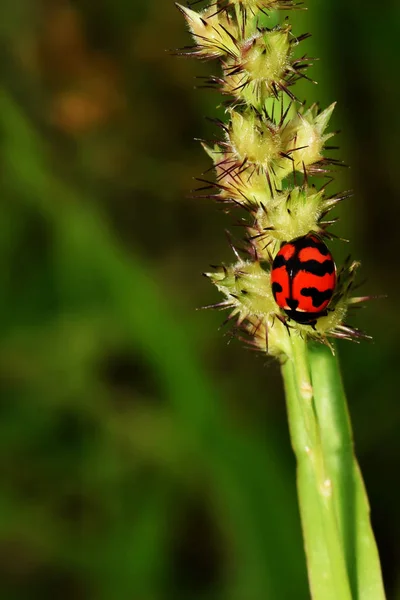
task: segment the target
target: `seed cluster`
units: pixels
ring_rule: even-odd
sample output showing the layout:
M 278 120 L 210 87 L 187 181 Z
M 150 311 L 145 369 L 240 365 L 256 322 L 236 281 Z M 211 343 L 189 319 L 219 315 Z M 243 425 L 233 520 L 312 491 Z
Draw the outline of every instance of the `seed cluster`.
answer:
M 290 0 L 218 0 L 200 12 L 176 4 L 188 23 L 194 41 L 193 45 L 183 48 L 179 53 L 205 60 L 216 59 L 220 62 L 220 75 L 207 79 L 207 85 L 216 88 L 226 96 L 226 121 L 216 121 L 223 134 L 213 143 L 203 143 L 203 147 L 214 163 L 214 180 L 200 179 L 206 186 L 206 195 L 229 208 L 242 209 L 245 229 L 244 248 L 248 256 L 244 260 L 232 245 L 237 260 L 233 265 L 217 267 L 214 272 L 206 274 L 225 296 L 225 300 L 214 307 L 231 309 L 229 319 L 235 322 L 235 331 L 252 345 L 273 355 L 287 354 L 288 334 L 293 327 L 303 335 L 329 344 L 328 336 L 356 340 L 366 337 L 362 332 L 345 324 L 344 320 L 349 306 L 366 299 L 350 297 L 358 263 L 348 260 L 338 272 L 334 291 L 327 310 L 320 313 L 312 324 L 297 322 L 282 311 L 273 295 L 271 283 L 271 267 L 282 243 L 313 233 L 322 238 L 332 238 L 329 228 L 336 220 L 327 218 L 328 213 L 340 202 L 349 196 L 349 192 L 329 196 L 326 191 L 333 169 L 340 163 L 326 155 L 326 143 L 334 134 L 327 131 L 335 104 L 321 111 L 315 103 L 308 108 L 297 100 L 292 87 L 301 78 L 308 78 L 306 71 L 313 61 L 300 53 L 301 43 L 309 34 L 295 36 L 289 24 L 272 27 L 267 26 L 271 11 L 293 9 L 298 6 Z M 310 183 L 311 178 L 322 177 L 326 180 L 320 187 Z

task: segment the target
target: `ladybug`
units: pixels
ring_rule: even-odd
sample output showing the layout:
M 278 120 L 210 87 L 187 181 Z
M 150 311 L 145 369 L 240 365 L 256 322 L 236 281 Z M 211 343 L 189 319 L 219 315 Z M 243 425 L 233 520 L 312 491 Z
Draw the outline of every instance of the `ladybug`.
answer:
M 274 298 L 279 307 L 284 310 L 289 317 L 299 323 L 314 326 L 317 319 L 321 316 L 325 316 L 336 285 L 336 267 L 331 253 L 326 245 L 317 234 L 310 232 L 308 234 L 283 243 L 272 264 L 271 277 L 272 290 Z

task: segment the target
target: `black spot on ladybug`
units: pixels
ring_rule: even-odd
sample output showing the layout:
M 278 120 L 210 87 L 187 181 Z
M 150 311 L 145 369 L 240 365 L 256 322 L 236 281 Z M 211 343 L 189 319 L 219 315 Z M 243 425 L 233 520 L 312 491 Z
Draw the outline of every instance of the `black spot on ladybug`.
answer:
M 308 235 L 293 241 L 297 242 L 296 243 L 296 247 L 299 251 L 305 248 L 316 248 L 322 255 L 326 256 L 330 254 L 329 250 L 325 244 L 325 243 L 320 240 L 314 235 Z
M 295 299 L 291 298 L 286 298 L 287 304 L 291 310 L 295 310 L 297 309 L 299 305 L 299 301 Z
M 301 263 L 301 269 L 310 273 L 314 275 L 321 276 L 328 274 L 332 274 L 335 270 L 335 266 L 332 260 L 328 259 L 321 263 L 315 260 L 309 260 Z
M 273 263 L 273 268 L 278 268 L 283 266 L 286 265 L 287 261 L 284 257 L 285 256 L 281 255 L 278 254 L 275 259 Z M 281 289 L 280 291 L 282 291 Z
M 273 282 L 272 287 L 272 289 L 274 296 L 278 293 L 282 292 L 283 290 L 282 286 L 277 282 Z
M 318 309 L 321 305 L 332 297 L 332 290 L 328 289 L 323 291 L 317 290 L 314 286 L 309 288 L 302 288 L 300 292 L 302 296 L 311 297 L 313 305 Z M 288 304 L 290 306 L 289 301 Z

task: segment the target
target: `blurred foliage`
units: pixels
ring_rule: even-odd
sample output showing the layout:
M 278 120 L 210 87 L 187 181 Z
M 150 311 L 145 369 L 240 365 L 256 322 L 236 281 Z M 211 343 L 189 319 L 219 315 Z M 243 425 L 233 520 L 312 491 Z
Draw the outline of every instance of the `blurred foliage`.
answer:
M 192 88 L 193 76 L 208 73 L 213 66 L 175 58 L 164 50 L 189 43 L 183 22 L 172 2 L 141 0 L 6 0 L 2 3 L 0 33 L 1 272 L 0 409 L 0 567 L 2 599 L 225 600 L 306 599 L 308 594 L 296 498 L 294 463 L 290 448 L 278 365 L 229 341 L 218 328 L 222 315 L 194 309 L 216 301 L 215 291 L 198 275 L 211 263 L 231 259 L 223 231 L 230 221 L 208 201 L 187 199 L 194 178 L 210 165 L 193 137 L 210 138 L 215 132 L 203 115 L 216 116 L 217 95 Z M 342 171 L 334 187 L 355 189 L 355 198 L 342 208 L 337 234 L 351 239 L 350 253 L 362 258 L 366 283 L 360 293 L 389 294 L 371 305 L 353 321 L 373 334 L 376 344 L 339 345 L 359 456 L 368 489 L 389 598 L 400 598 L 400 522 L 398 504 L 400 463 L 398 373 L 400 322 L 398 314 L 398 187 L 397 142 L 399 138 L 397 59 L 400 12 L 397 0 L 391 0 L 379 11 L 374 2 L 308 1 L 309 10 L 291 14 L 295 32 L 313 31 L 303 50 L 321 58 L 312 72 L 319 85 L 304 84 L 299 96 L 326 104 L 338 99 L 334 127 L 340 127 L 341 156 L 353 169 Z M 331 244 L 339 262 L 346 255 L 343 242 Z

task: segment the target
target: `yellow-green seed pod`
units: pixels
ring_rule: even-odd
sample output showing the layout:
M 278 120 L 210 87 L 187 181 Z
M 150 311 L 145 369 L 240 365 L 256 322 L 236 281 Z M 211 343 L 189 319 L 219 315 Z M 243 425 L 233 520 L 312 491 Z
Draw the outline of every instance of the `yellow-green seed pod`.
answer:
M 307 234 L 311 231 L 320 232 L 321 228 L 319 222 L 325 206 L 323 202 L 324 191 L 318 191 L 313 187 L 302 186 L 275 195 L 267 205 L 259 208 L 256 214 L 255 226 L 249 227 L 249 232 L 257 251 L 258 258 L 270 261 L 270 257 L 275 255 L 279 248 L 281 243 Z
M 219 306 L 231 309 L 230 318 L 236 320 L 236 325 L 240 327 L 254 338 L 253 345 L 270 354 L 276 356 L 283 354 L 287 348 L 288 340 L 286 328 L 277 316 L 277 306 L 273 297 L 270 282 L 270 272 L 262 268 L 258 261 L 240 261 L 228 267 L 219 267 L 215 273 L 206 274 L 227 299 Z
M 199 58 L 212 59 L 227 55 L 233 57 L 239 57 L 239 48 L 240 31 L 238 23 L 230 18 L 228 13 L 222 11 L 218 12 L 213 5 L 200 13 L 192 10 L 179 4 L 175 4 L 182 13 L 183 13 L 194 39 L 196 45 L 192 48 L 188 49 L 188 53 Z
M 236 308 L 243 318 L 250 312 L 258 317 L 265 317 L 275 310 L 276 305 L 272 293 L 269 273 L 262 268 L 259 262 L 245 261 L 239 261 L 233 265 L 226 267 L 219 267 L 216 272 L 206 274 L 216 286 L 231 302 L 232 308 Z
M 243 102 L 260 110 L 264 108 L 266 100 L 272 96 L 276 97 L 279 91 L 287 89 L 287 78 L 292 73 L 291 60 L 290 26 L 270 30 L 263 30 L 243 42 L 240 46 L 240 56 L 235 60 L 230 60 L 224 66 L 224 76 L 221 88 L 224 93 L 234 96 L 238 101 Z
M 318 163 L 324 158 L 322 152 L 326 141 L 332 137 L 334 133 L 324 134 L 335 106 L 335 102 L 326 109 L 318 114 L 318 105 L 313 105 L 304 113 L 299 112 L 294 118 L 290 120 L 284 129 L 282 142 L 287 152 L 291 154 L 293 161 L 292 169 L 302 171 L 306 168 Z
M 271 174 L 272 179 L 278 169 L 282 159 L 282 155 L 283 145 L 279 127 L 253 110 L 247 110 L 241 113 L 232 109 L 230 112 L 231 119 L 228 129 L 228 139 L 232 153 L 240 164 L 247 164 L 259 171 L 262 170 Z

